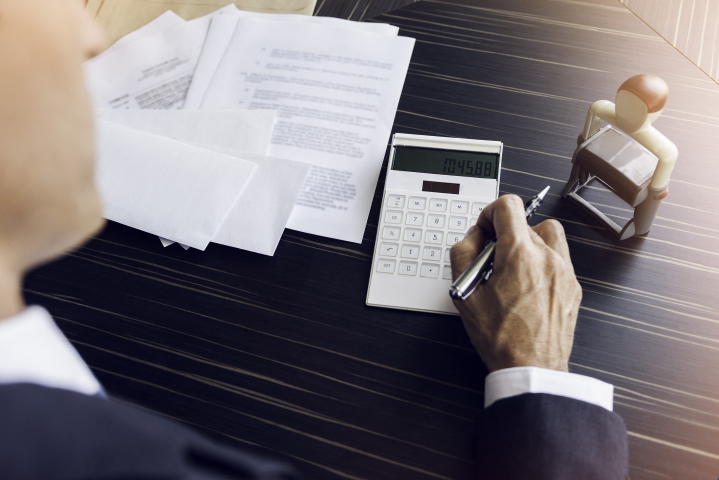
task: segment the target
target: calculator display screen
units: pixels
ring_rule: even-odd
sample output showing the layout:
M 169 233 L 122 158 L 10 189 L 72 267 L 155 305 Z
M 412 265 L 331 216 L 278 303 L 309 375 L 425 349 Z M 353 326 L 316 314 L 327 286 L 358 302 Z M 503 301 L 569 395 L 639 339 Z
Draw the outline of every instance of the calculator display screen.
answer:
M 497 170 L 499 159 L 499 153 L 489 153 L 406 146 L 396 146 L 392 170 L 456 176 L 493 179 L 497 179 Z

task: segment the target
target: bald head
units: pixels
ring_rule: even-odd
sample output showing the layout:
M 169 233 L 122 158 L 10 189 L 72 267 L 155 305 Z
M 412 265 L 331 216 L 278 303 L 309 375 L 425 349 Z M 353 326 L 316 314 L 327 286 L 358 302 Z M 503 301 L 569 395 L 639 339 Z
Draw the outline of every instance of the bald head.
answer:
M 94 183 L 93 120 L 89 96 L 84 85 L 82 62 L 104 47 L 103 33 L 84 9 L 84 0 L 0 0 L 0 277 L 3 270 L 21 271 L 50 259 L 79 244 L 102 225 L 100 198 Z

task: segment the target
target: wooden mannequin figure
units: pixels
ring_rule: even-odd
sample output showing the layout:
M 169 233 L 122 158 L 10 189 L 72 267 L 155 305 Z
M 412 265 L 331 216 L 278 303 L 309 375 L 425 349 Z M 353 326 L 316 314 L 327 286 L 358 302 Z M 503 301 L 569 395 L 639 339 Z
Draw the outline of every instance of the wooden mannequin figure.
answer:
M 621 85 L 616 96 L 616 104 L 606 100 L 596 101 L 590 106 L 584 128 L 578 139 L 579 146 L 574 154 L 572 175 L 562 195 L 575 200 L 606 224 L 622 239 L 647 233 L 651 227 L 662 199 L 667 196 L 669 179 L 678 155 L 677 147 L 651 124 L 662 114 L 668 94 L 668 85 L 660 78 L 652 75 L 642 74 L 630 78 Z M 594 177 L 598 178 L 628 203 L 635 208 L 635 217 L 622 229 L 575 193 Z M 602 129 L 602 121 L 611 125 Z M 632 144 L 632 139 L 645 149 Z

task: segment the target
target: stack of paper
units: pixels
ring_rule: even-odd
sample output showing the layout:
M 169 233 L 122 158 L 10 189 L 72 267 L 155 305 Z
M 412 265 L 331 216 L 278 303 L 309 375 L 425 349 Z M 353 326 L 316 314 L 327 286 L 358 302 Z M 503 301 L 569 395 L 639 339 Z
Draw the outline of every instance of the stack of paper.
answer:
M 106 217 L 164 237 L 166 245 L 175 241 L 201 249 L 210 241 L 272 256 L 285 227 L 360 243 L 415 40 L 396 36 L 398 28 L 384 24 L 365 24 L 330 18 L 243 12 L 230 5 L 210 15 L 186 22 L 169 11 L 116 43 L 111 49 L 87 63 L 86 73 L 98 116 L 98 178 L 106 203 Z M 197 184 L 189 188 L 187 179 L 199 174 Z M 218 175 L 216 191 L 211 191 L 211 176 Z M 202 211 L 208 222 L 196 223 Z M 201 175 L 194 171 L 207 163 Z M 144 191 L 156 183 L 154 192 Z

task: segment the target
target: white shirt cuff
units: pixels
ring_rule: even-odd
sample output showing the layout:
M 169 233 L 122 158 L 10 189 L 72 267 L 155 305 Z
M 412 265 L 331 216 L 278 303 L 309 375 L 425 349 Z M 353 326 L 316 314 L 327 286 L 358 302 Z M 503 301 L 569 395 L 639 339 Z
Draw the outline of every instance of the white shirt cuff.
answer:
M 0 320 L 0 384 L 19 383 L 34 383 L 49 387 L 70 390 L 89 395 L 95 395 L 102 392 L 101 386 L 79 354 L 59 329 L 47 311 L 43 307 L 33 306 L 14 316 Z
M 527 393 L 541 393 L 562 396 L 590 403 L 604 408 L 613 411 L 613 385 L 607 383 L 594 378 L 572 373 L 535 367 L 515 367 L 494 371 L 487 376 L 485 382 L 485 409 L 499 400 Z

